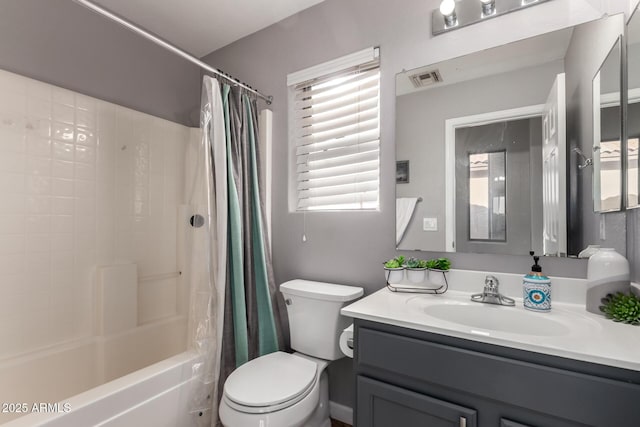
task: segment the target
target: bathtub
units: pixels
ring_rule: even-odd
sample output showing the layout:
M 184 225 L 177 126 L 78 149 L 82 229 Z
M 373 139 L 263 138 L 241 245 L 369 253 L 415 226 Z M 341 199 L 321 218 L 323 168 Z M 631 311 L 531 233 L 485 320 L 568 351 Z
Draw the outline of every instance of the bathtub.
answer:
M 187 417 L 186 400 L 192 376 L 191 365 L 196 355 L 185 351 L 186 317 L 174 316 L 115 335 L 104 337 L 94 337 L 69 343 L 0 362 L 0 424 L 4 427 L 44 427 L 131 426 L 144 425 L 173 427 L 187 424 L 177 417 Z

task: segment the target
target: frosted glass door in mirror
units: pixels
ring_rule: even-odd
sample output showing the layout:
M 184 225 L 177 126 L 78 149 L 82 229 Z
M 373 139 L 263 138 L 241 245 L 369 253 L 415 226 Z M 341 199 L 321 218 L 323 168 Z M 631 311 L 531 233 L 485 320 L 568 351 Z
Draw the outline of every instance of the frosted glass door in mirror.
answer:
M 506 241 L 506 151 L 501 152 L 469 154 L 469 199 L 468 203 L 470 240 Z
M 593 186 L 594 212 L 600 212 L 619 211 L 622 207 L 622 172 L 621 127 L 620 88 L 620 49 L 621 39 L 618 39 L 595 76 L 593 82 L 594 107 Z M 581 169 L 586 173 L 589 169 L 586 162 Z

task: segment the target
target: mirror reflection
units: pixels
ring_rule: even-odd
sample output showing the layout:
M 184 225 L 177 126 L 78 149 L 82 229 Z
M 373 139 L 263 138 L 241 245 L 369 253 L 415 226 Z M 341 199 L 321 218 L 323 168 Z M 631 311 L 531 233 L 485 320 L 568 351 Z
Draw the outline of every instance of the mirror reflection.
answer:
M 621 14 L 603 19 L 400 73 L 396 77 L 396 207 L 397 211 L 396 242 L 398 249 L 411 250 L 508 254 L 528 254 L 530 250 L 552 256 L 574 256 L 588 244 L 599 244 L 587 230 L 597 229 L 597 219 L 593 211 L 593 167 L 584 167 L 582 158 L 592 161 L 595 135 L 592 81 L 600 69 L 601 78 L 614 70 L 615 54 L 608 60 L 611 49 L 622 33 L 624 23 Z M 603 133 L 598 143 L 611 152 L 620 151 L 620 137 Z M 603 86 L 605 97 L 611 102 L 612 86 Z M 600 158 L 600 166 L 610 167 L 611 158 Z M 602 122 L 612 120 L 608 111 L 602 111 Z M 621 183 L 619 178 L 616 191 L 620 194 Z M 586 203 L 589 213 L 581 207 Z
M 627 61 L 628 71 L 627 75 L 628 87 L 627 130 L 628 135 L 627 148 L 627 198 L 626 203 L 627 207 L 636 207 L 639 205 L 638 194 L 638 183 L 640 178 L 638 172 L 638 148 L 640 137 L 640 13 L 637 9 L 629 21 L 627 28 Z
M 593 163 L 594 172 L 593 185 L 594 211 L 599 212 L 620 211 L 622 204 L 622 174 L 621 127 L 622 121 L 620 103 L 620 53 L 621 39 L 618 38 L 593 80 L 594 110 L 594 130 Z M 583 170 L 589 166 L 589 159 L 585 158 L 584 163 L 578 166 Z

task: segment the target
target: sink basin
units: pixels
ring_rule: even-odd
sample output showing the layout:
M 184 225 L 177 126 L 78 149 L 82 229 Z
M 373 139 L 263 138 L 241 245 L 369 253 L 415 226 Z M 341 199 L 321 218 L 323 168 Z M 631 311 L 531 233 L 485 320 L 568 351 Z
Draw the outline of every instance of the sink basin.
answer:
M 417 310 L 425 315 L 438 320 L 463 326 L 471 333 L 488 336 L 497 333 L 516 334 L 521 336 L 542 337 L 555 337 L 580 334 L 585 335 L 599 326 L 590 319 L 555 308 L 549 313 L 539 313 L 528 311 L 521 307 L 513 307 L 476 303 L 462 300 L 461 298 L 441 300 L 420 296 L 408 300 L 407 305 L 413 310 Z
M 443 320 L 481 329 L 538 336 L 559 336 L 571 334 L 571 329 L 560 322 L 548 317 L 542 313 L 533 313 L 518 308 L 485 304 L 463 305 L 439 304 L 430 306 L 424 310 L 427 315 Z

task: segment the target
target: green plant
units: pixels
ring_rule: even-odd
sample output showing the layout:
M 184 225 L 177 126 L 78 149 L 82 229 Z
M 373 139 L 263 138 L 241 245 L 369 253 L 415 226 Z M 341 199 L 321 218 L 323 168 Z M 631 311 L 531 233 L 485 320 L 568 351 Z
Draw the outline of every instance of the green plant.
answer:
M 412 257 L 407 260 L 406 265 L 407 268 L 420 268 L 420 260 L 417 259 L 413 257 Z
M 393 258 L 385 262 L 384 265 L 385 268 L 393 269 L 402 267 L 404 262 L 404 256 L 398 256 L 400 257 Z
M 451 262 L 449 259 L 445 258 L 440 258 L 436 259 L 431 259 L 427 261 L 426 260 L 426 264 L 427 268 L 446 271 L 450 269 L 451 267 Z
M 609 294 L 604 298 L 601 301 L 603 305 L 598 308 L 604 313 L 606 317 L 615 321 L 636 325 L 640 325 L 640 299 L 634 295 L 630 294 L 628 295 L 621 292 L 614 294 Z
M 418 268 L 428 268 L 428 262 L 425 260 L 419 260 L 418 264 Z

